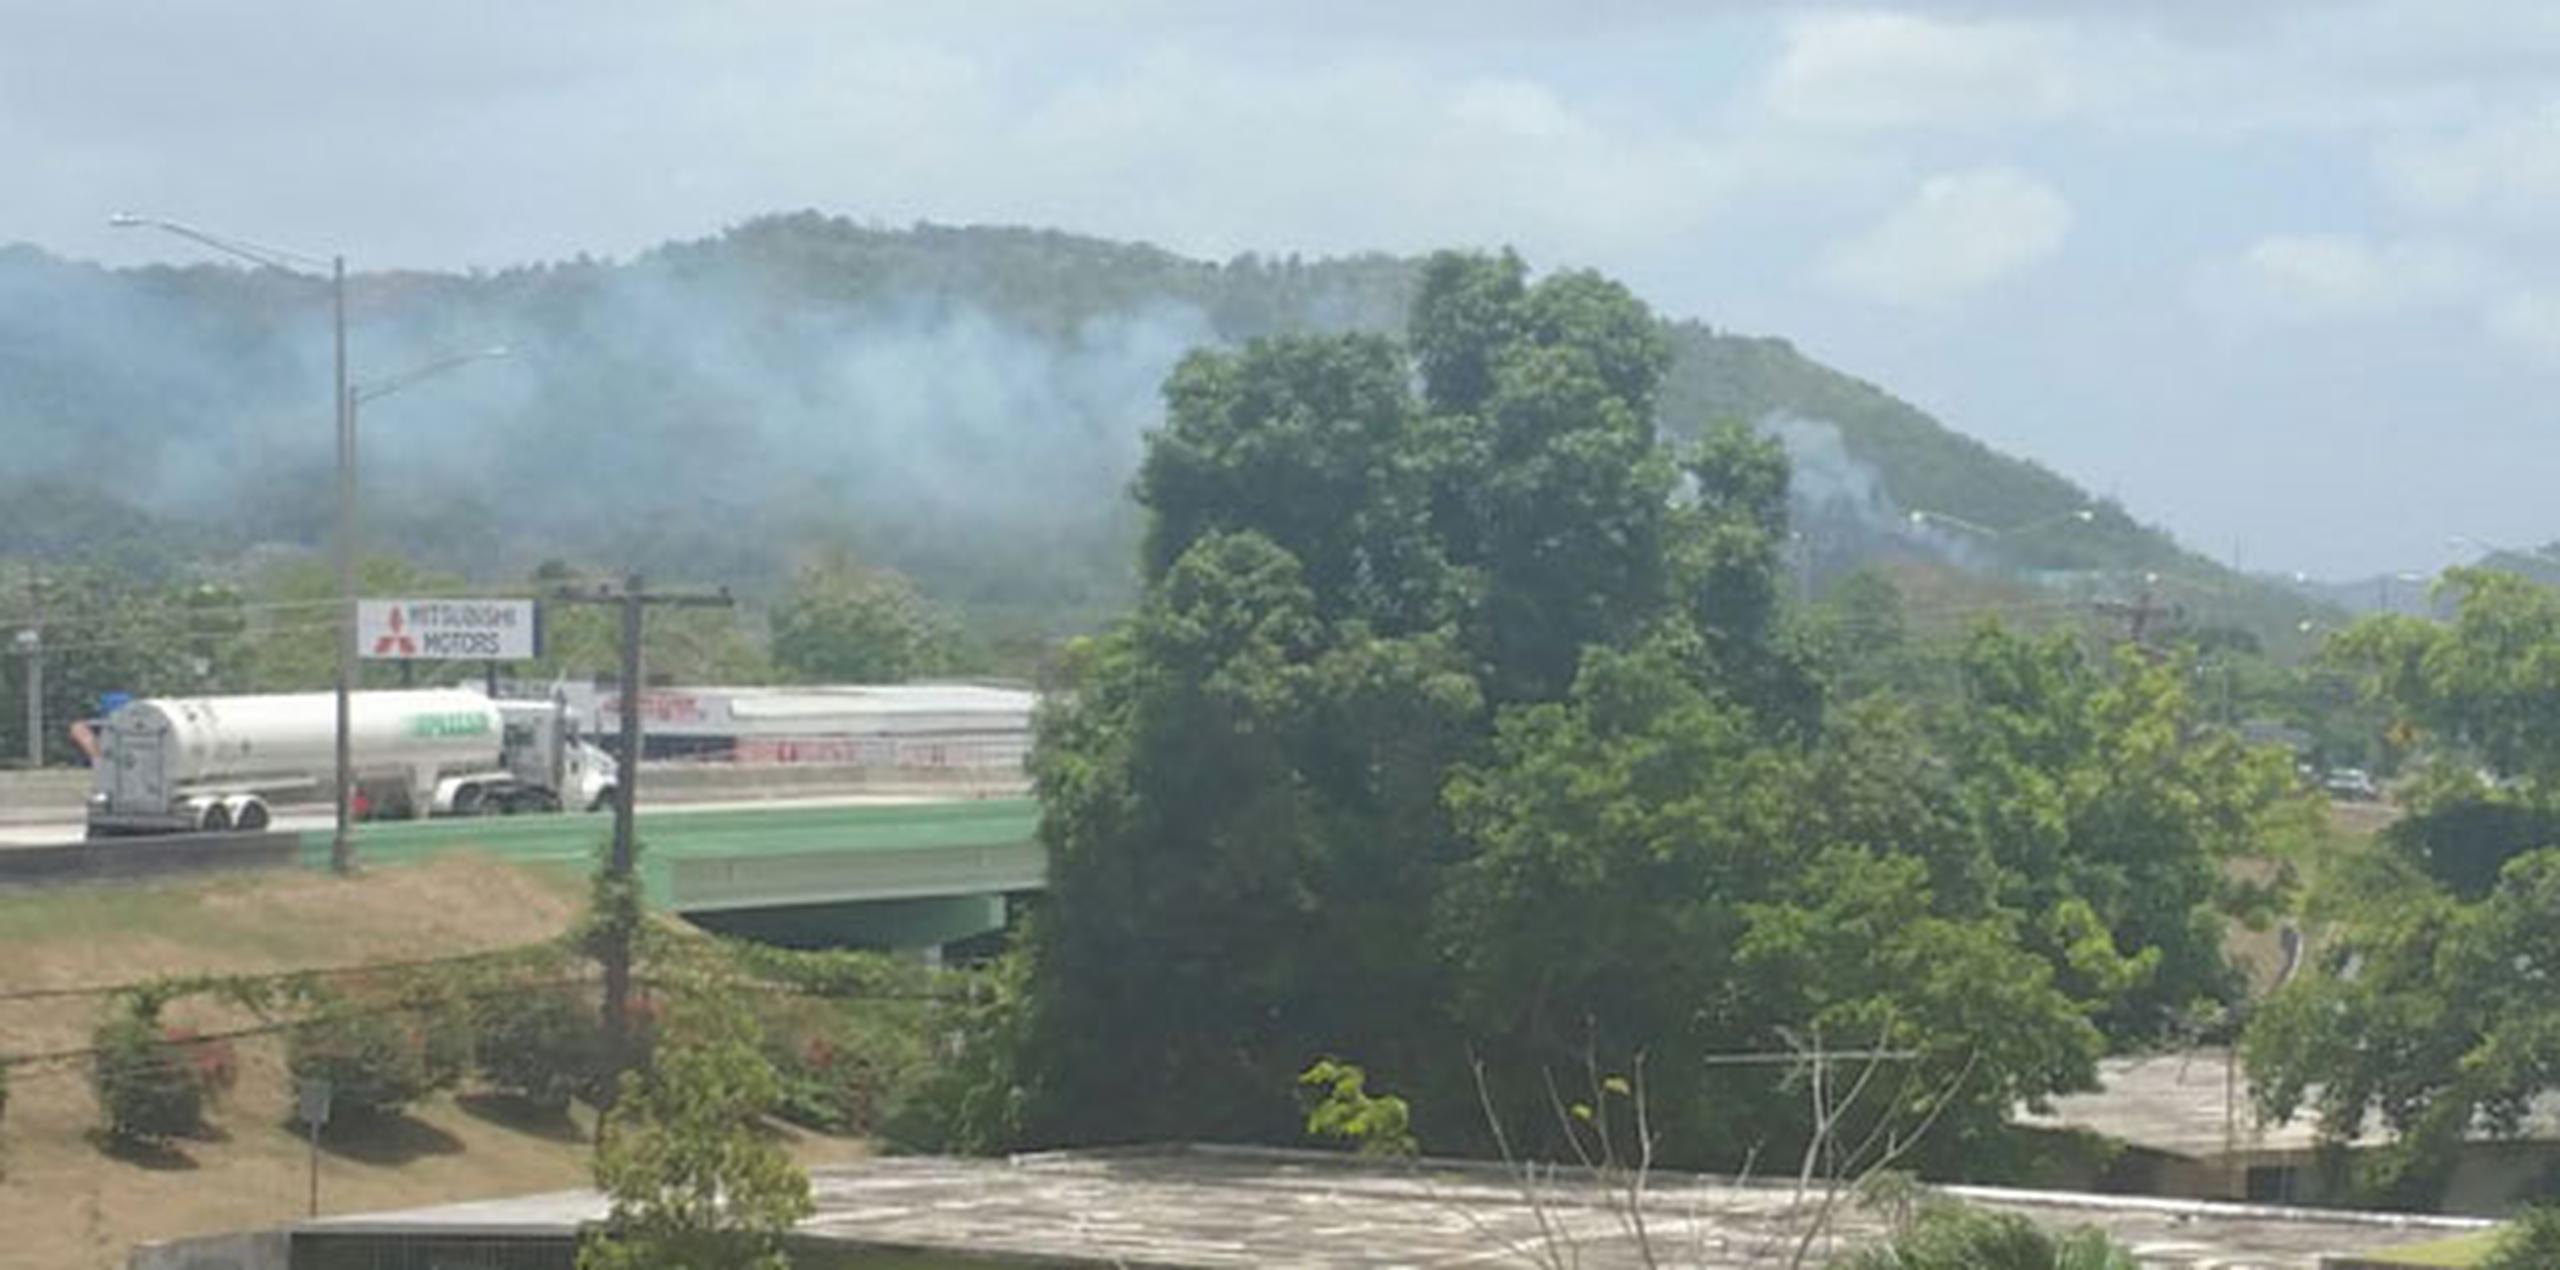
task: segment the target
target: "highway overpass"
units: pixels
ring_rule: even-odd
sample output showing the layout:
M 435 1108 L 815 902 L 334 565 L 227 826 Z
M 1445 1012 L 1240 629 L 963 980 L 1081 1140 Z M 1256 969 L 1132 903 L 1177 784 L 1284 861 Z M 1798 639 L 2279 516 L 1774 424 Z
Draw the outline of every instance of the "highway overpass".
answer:
M 720 931 L 800 945 L 846 944 L 927 951 L 1004 926 L 1006 896 L 1044 887 L 1046 858 L 1036 839 L 1037 803 L 1024 797 L 890 805 L 831 802 L 777 807 L 645 810 L 639 818 L 640 870 L 651 903 Z M 513 861 L 585 868 L 601 853 L 610 830 L 610 817 L 598 815 L 431 821 L 365 826 L 356 847 L 361 866 L 381 868 L 447 851 L 474 850 Z M 329 834 L 305 832 L 300 853 L 310 867 L 326 867 Z
M 715 930 L 796 945 L 848 945 L 933 952 L 950 943 L 1003 928 L 1007 896 L 1045 886 L 1045 855 L 1035 839 L 1037 803 L 1021 797 L 929 801 L 835 796 L 776 803 L 643 807 L 639 815 L 640 873 L 649 901 Z M 273 833 L 122 839 L 0 851 L 0 884 L 131 883 L 206 867 L 328 867 L 331 831 L 322 823 L 285 824 Z M 365 824 L 357 829 L 356 858 L 359 869 L 394 868 L 445 853 L 476 852 L 517 863 L 589 872 L 605 850 L 613 822 L 608 814 L 584 813 Z

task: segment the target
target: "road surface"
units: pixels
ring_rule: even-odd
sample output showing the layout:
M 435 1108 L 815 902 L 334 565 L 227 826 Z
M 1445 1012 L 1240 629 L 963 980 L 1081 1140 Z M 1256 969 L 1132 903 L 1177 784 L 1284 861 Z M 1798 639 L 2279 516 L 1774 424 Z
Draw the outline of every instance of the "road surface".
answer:
M 899 806 L 964 800 L 971 792 L 956 788 L 948 793 L 838 793 L 779 798 L 738 798 L 703 801 L 656 802 L 648 798 L 643 787 L 642 805 L 653 815 L 772 810 Z M 0 824 L 0 849 L 60 845 L 84 840 L 83 822 L 76 815 L 57 820 L 17 824 Z M 327 831 L 333 826 L 333 815 L 324 805 L 279 809 L 272 821 L 273 830 L 285 832 Z M 541 817 L 547 820 L 563 816 L 609 824 L 610 811 L 557 813 Z

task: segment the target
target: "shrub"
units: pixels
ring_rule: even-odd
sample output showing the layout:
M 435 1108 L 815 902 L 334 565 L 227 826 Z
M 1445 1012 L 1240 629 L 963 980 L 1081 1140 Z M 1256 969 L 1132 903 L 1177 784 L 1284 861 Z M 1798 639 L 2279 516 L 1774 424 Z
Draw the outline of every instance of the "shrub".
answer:
M 228 1038 L 205 1039 L 192 1029 L 176 1026 L 163 1028 L 162 1037 L 194 1076 L 208 1100 L 217 1100 L 236 1086 L 238 1071 L 236 1052 Z
M 1957 1203 L 1933 1202 L 1922 1207 L 1914 1221 L 1888 1244 L 1862 1249 L 1833 1264 L 1836 1270 L 2137 1270 L 2133 1256 L 2098 1229 L 2086 1227 L 2061 1234 L 2050 1232 L 2018 1214 L 1996 1212 Z
M 483 996 L 474 1011 L 474 1040 L 480 1077 L 492 1087 L 523 1096 L 537 1105 L 557 1109 L 594 1084 L 601 1062 L 601 1026 L 596 1014 L 581 997 L 561 988 L 535 988 Z
M 201 1126 L 208 1087 L 187 1047 L 172 1043 L 154 1022 L 125 1012 L 100 1025 L 93 1034 L 93 1084 L 108 1135 L 122 1142 L 155 1143 L 194 1132 Z
M 435 1089 L 450 1083 L 449 1073 L 440 1073 L 431 1059 L 430 1043 L 433 1021 L 413 1013 L 342 1003 L 295 1027 L 289 1037 L 288 1067 L 295 1080 L 324 1079 L 332 1086 L 332 1118 L 364 1119 L 394 1114 Z
M 2501 1232 L 2487 1258 L 2480 1263 L 2481 1270 L 2543 1270 L 2560 1265 L 2560 1206 L 2547 1206 L 2529 1209 Z
M 450 1088 L 458 1085 L 473 1067 L 475 1032 L 471 1003 L 452 980 L 439 978 L 416 981 L 405 986 L 396 1001 L 417 1039 L 428 1088 Z
M 881 1125 L 927 1066 L 927 1047 L 918 1034 L 888 1019 L 859 1014 L 841 1003 L 802 999 L 771 1003 L 762 1012 L 763 1052 L 779 1077 L 781 1094 L 776 1113 L 795 1123 L 829 1132 L 868 1133 Z

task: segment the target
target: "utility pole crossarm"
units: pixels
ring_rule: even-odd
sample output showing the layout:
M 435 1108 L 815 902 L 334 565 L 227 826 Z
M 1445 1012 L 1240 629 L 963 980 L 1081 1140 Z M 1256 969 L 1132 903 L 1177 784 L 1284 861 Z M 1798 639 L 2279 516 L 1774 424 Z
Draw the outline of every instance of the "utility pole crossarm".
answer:
M 2161 654 L 2150 645 L 2148 638 L 2153 620 L 2165 617 L 2177 617 L 2182 611 L 2179 606 L 2154 600 L 2154 587 L 2158 581 L 2157 575 L 2145 575 L 2143 588 L 2134 601 L 2099 600 L 2090 606 L 2099 614 L 2126 622 L 2128 640 L 2145 656 L 2156 657 Z
M 725 588 L 713 593 L 650 592 L 638 574 L 631 574 L 619 588 L 560 588 L 551 597 L 555 602 L 614 606 L 620 613 L 619 755 L 614 785 L 614 828 L 606 876 L 626 884 L 636 870 L 636 797 L 642 749 L 643 619 L 647 607 L 730 607 L 735 602 Z M 628 923 L 617 921 L 604 957 L 605 1018 L 611 1065 L 617 1074 L 628 1054 L 628 1027 L 633 933 Z

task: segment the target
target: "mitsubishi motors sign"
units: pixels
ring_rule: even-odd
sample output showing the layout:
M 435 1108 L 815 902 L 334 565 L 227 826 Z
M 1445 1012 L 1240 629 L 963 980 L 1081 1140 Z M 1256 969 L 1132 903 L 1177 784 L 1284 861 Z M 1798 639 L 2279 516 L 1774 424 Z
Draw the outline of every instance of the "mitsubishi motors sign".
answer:
M 527 660 L 538 656 L 540 644 L 536 602 L 529 600 L 458 599 L 360 599 L 358 609 L 358 653 L 363 658 L 381 660 Z

